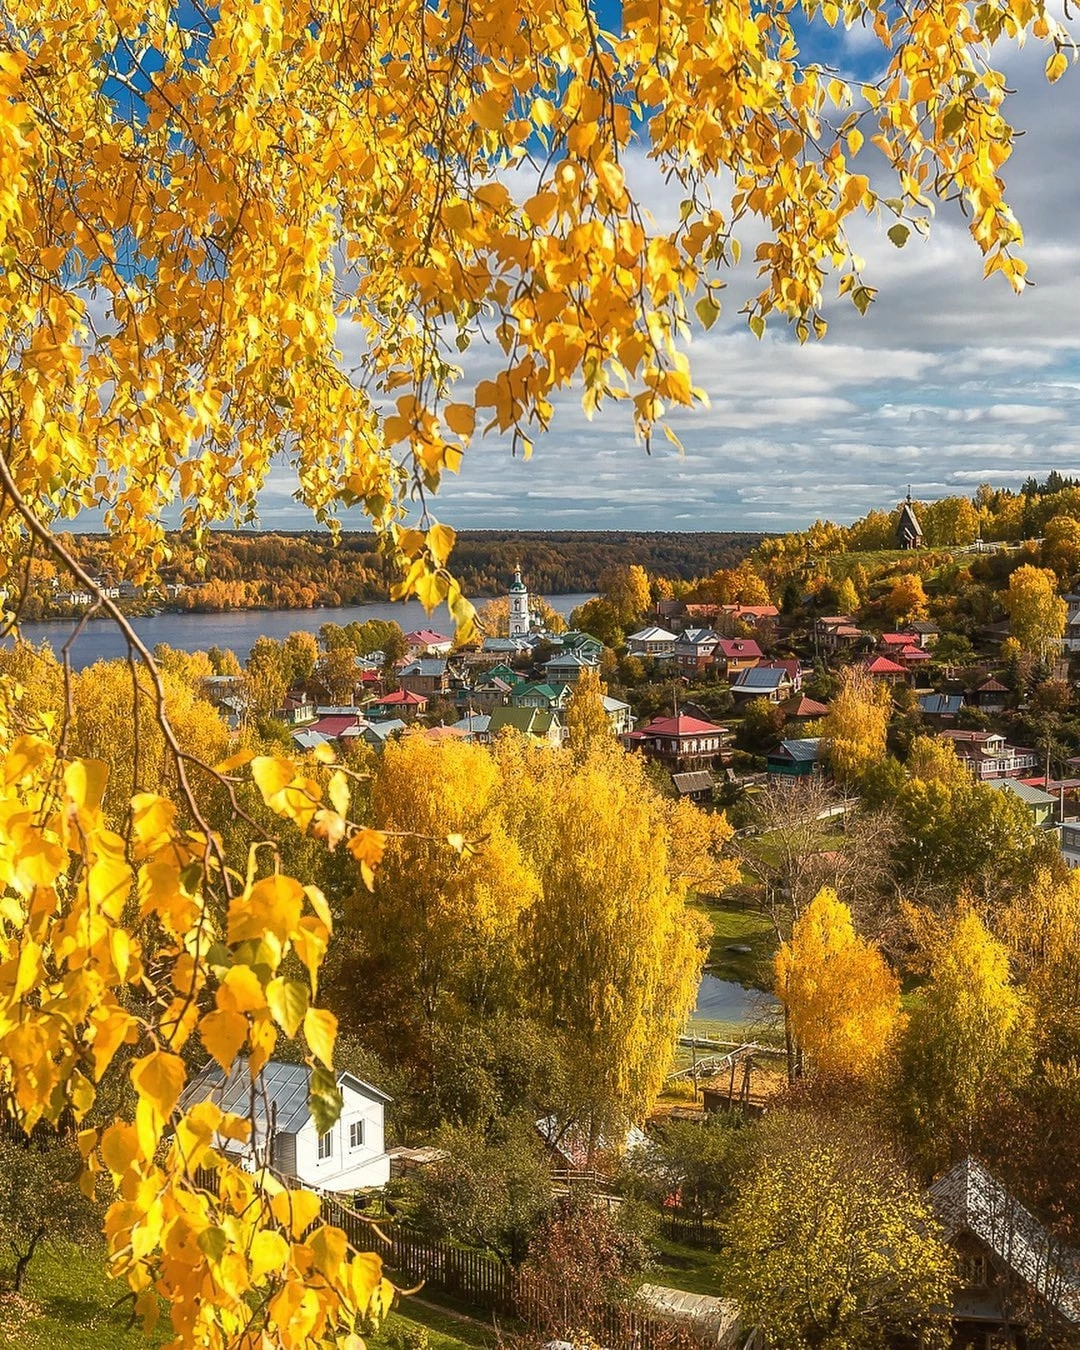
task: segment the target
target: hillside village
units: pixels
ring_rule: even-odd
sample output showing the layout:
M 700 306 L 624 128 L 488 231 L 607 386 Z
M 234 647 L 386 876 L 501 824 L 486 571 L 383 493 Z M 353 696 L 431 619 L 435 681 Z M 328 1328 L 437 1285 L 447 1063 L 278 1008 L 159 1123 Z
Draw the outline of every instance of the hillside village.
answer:
M 1078 491 L 1067 483 L 1028 497 L 1030 538 L 982 539 L 979 526 L 1016 510 L 1009 495 L 952 511 L 954 538 L 942 538 L 944 509 L 904 499 L 882 518 L 765 541 L 743 560 L 696 581 L 651 577 L 631 559 L 605 570 L 598 593 L 563 622 L 516 568 L 467 643 L 433 623 L 409 633 L 380 619 L 256 642 L 243 666 L 229 651 L 155 653 L 180 735 L 200 763 L 265 765 L 257 792 L 222 768 L 221 830 L 250 846 L 274 815 L 311 822 L 309 835 L 277 843 L 282 866 L 309 869 L 325 899 L 304 930 L 330 945 L 318 988 L 340 1031 L 332 1075 L 298 1059 L 289 1043 L 310 1005 L 274 1014 L 284 1033 L 254 1079 L 229 1040 L 186 1046 L 190 1072 L 175 1110 L 250 1115 L 250 1132 L 204 1140 L 197 1184 L 212 1191 L 224 1164 L 318 1194 L 323 1220 L 382 1258 L 400 1288 L 422 1283 L 448 1344 L 495 1345 L 508 1323 L 527 1344 L 803 1350 L 854 1345 L 1061 1346 L 1080 1345 L 1080 972 L 1080 731 L 1073 654 L 1080 654 L 1080 525 L 1041 503 Z M 131 727 L 120 697 L 125 666 L 101 663 L 68 680 L 50 654 L 22 645 L 0 655 L 28 727 L 69 700 L 78 752 L 122 751 L 134 765 L 167 765 L 167 747 Z M 24 1156 L 0 1140 L 0 1202 L 19 1272 L 37 1269 L 35 1223 L 62 1243 L 90 1230 L 44 1161 L 43 1211 L 2 1186 Z M 292 803 L 317 798 L 320 774 L 333 774 L 335 813 Z M 328 1125 L 318 1100 L 336 1089 L 343 1108 Z

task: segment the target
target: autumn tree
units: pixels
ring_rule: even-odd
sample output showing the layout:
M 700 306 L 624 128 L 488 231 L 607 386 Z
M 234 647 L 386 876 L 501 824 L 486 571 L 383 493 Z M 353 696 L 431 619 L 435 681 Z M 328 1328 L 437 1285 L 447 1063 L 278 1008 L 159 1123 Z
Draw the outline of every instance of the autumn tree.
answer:
M 601 597 L 595 597 L 573 611 L 570 617 L 572 627 L 588 633 L 595 637 L 607 647 L 613 649 L 622 647 L 625 642 L 625 629 L 616 610 L 609 602 Z
M 249 707 L 258 716 L 271 716 L 280 710 L 288 687 L 285 659 L 282 644 L 270 637 L 263 635 L 257 638 L 251 647 L 245 666 L 244 686 Z
M 877 947 L 856 935 L 850 910 L 830 891 L 824 888 L 795 922 L 790 942 L 783 942 L 774 959 L 775 991 L 784 1009 L 786 1027 L 800 1066 L 827 1075 L 862 1078 L 871 1072 L 896 1035 L 902 1022 L 899 981 Z
M 1080 871 L 1073 869 L 1063 876 L 1049 869 L 1039 869 L 1031 878 L 1030 883 L 1016 894 L 1001 916 L 1001 931 L 1019 971 L 1023 974 L 1025 991 L 1033 1004 L 1041 1054 L 1062 1061 L 1080 1057 Z
M 1012 147 L 999 74 L 982 45 L 1029 32 L 1053 45 L 1048 78 L 1063 74 L 1069 35 L 1037 0 L 1017 15 L 982 6 L 967 28 L 929 23 L 920 9 L 874 21 L 884 67 L 867 95 L 802 57 L 789 13 L 627 4 L 618 37 L 599 28 L 593 8 L 474 4 L 318 7 L 311 5 L 42 4 L 11 0 L 0 23 L 0 244 L 7 286 L 0 307 L 0 570 L 13 589 L 31 551 L 44 553 L 121 625 L 157 708 L 175 801 L 151 789 L 136 793 L 118 834 L 104 761 L 76 758 L 60 730 L 23 733 L 18 713 L 1 717 L 4 906 L 0 966 L 18 975 L 0 986 L 0 1075 L 7 1112 L 23 1126 L 85 1114 L 123 1043 L 133 1107 L 81 1136 L 87 1167 L 112 1194 L 106 1229 L 111 1259 L 147 1320 L 164 1297 L 179 1345 L 234 1344 L 257 1337 L 288 1349 L 349 1334 L 390 1297 L 376 1261 L 349 1253 L 340 1230 L 316 1222 L 318 1197 L 242 1170 L 215 1142 L 244 1136 L 245 1122 L 208 1104 L 174 1115 L 193 1053 L 227 1062 L 244 1049 L 256 1075 L 283 1034 L 312 1067 L 312 1109 L 323 1126 L 340 1106 L 332 1076 L 334 1024 L 315 999 L 333 918 L 318 887 L 277 868 L 273 841 L 233 859 L 203 813 L 196 764 L 172 731 L 152 655 L 49 524 L 85 508 L 102 513 L 114 572 L 153 587 L 167 559 L 166 521 L 202 544 L 214 523 L 251 520 L 271 467 L 289 462 L 299 498 L 322 522 L 356 506 L 373 522 L 396 597 L 446 604 L 463 634 L 473 612 L 447 565 L 455 534 L 429 511 L 443 473 L 457 471 L 478 428 L 501 431 L 527 455 L 565 389 L 577 383 L 587 412 L 624 393 L 636 433 L 647 439 L 663 410 L 699 398 L 681 342 L 691 309 L 709 327 L 740 235 L 754 235 L 763 274 L 746 316 L 759 337 L 770 319 L 791 322 L 800 341 L 823 333 L 826 272 L 838 272 L 838 292 L 863 312 L 875 295 L 849 242 L 855 216 L 888 208 L 894 244 L 928 220 L 933 194 L 965 199 L 986 267 L 1020 289 L 1019 228 L 1004 202 L 1000 170 Z M 349 780 L 336 766 L 241 751 L 218 768 L 212 791 L 253 791 L 284 825 L 348 850 L 366 884 L 387 841 L 349 815 Z M 690 204 L 670 230 L 653 226 L 621 167 L 638 141 Z M 873 129 L 902 195 L 883 199 L 848 159 Z M 466 378 L 444 352 L 469 345 L 482 314 L 494 317 L 497 360 Z M 217 605 L 248 603 L 243 583 L 210 581 Z M 279 702 L 265 662 L 257 701 L 269 713 Z M 347 331 L 363 355 L 355 369 L 342 356 Z M 215 1189 L 198 1184 L 202 1162 L 220 1173 Z M 661 918 L 678 906 L 654 881 Z M 845 23 L 871 13 L 857 0 Z
M 912 1011 L 902 1047 L 901 1099 L 906 1120 L 928 1158 L 939 1164 L 950 1159 L 951 1150 L 966 1150 L 970 1131 L 995 1090 L 1023 1080 L 1029 1069 L 1032 1050 L 1031 1004 L 1024 992 L 1013 982 L 1007 948 L 993 936 L 975 910 L 967 906 L 941 923 L 924 918 L 918 928 L 929 977 Z
M 600 598 L 610 606 L 618 622 L 624 629 L 635 626 L 651 605 L 651 592 L 648 576 L 644 568 L 637 564 L 629 564 L 606 569 L 599 578 Z
M 581 672 L 567 706 L 568 743 L 573 750 L 587 754 L 593 746 L 611 745 L 613 741 L 612 725 L 603 701 L 606 690 L 601 683 L 598 671 L 590 669 Z
M 885 607 L 888 614 L 898 626 L 926 618 L 927 614 L 927 599 L 920 576 L 915 573 L 903 573 L 895 579 L 885 599 Z
M 1046 523 L 1042 548 L 1042 557 L 1047 566 L 1054 571 L 1060 583 L 1067 584 L 1080 570 L 1080 522 L 1073 515 L 1056 515 Z
M 1058 647 L 1065 630 L 1067 607 L 1057 593 L 1055 573 L 1025 563 L 1012 573 L 1003 599 L 1013 634 L 1023 651 L 1045 661 Z
M 884 759 L 886 754 L 886 735 L 893 702 L 888 687 L 873 680 L 869 675 L 855 667 L 849 667 L 842 673 L 838 690 L 823 721 L 822 733 L 827 747 L 829 765 L 836 780 L 842 784 L 854 784 L 870 768 Z
M 305 631 L 296 631 L 288 635 L 282 645 L 283 675 L 287 689 L 306 686 L 311 679 L 319 656 L 318 643 L 313 633 Z
M 901 1336 L 916 1336 L 922 1343 L 945 1346 L 950 1336 L 946 1314 L 954 1279 L 954 1259 L 919 1183 L 907 1173 L 891 1146 L 874 1128 L 857 1119 L 837 1119 L 801 1112 L 775 1111 L 753 1128 L 753 1148 L 740 1170 L 735 1201 L 726 1222 L 722 1292 L 739 1304 L 742 1325 L 758 1329 L 768 1343 L 792 1350 L 849 1350 L 853 1346 L 885 1348 Z
M 860 606 L 860 597 L 850 576 L 845 576 L 837 588 L 836 601 L 836 606 L 839 613 L 852 616 L 856 614 Z

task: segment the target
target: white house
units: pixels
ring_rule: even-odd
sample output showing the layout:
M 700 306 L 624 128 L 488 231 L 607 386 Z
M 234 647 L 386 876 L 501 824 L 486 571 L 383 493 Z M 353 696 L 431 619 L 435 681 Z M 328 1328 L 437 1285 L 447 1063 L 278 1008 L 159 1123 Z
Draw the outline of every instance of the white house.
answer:
M 384 1110 L 392 1098 L 348 1072 L 339 1072 L 336 1079 L 344 1100 L 340 1117 L 327 1133 L 319 1136 L 308 1105 L 310 1073 L 308 1066 L 270 1060 L 255 1082 L 253 1135 L 248 1142 L 218 1139 L 214 1145 L 251 1166 L 266 1161 L 282 1177 L 295 1179 L 311 1189 L 340 1192 L 385 1185 L 390 1176 L 390 1161 L 385 1148 Z M 250 1118 L 253 1089 L 246 1059 L 236 1059 L 227 1077 L 213 1060 L 192 1079 L 181 1096 L 178 1108 L 183 1111 L 204 1100 L 211 1100 L 223 1110 Z
M 675 647 L 678 639 L 675 634 L 656 626 L 649 626 L 627 637 L 627 647 L 631 655 L 650 657 L 661 659 L 675 657 Z

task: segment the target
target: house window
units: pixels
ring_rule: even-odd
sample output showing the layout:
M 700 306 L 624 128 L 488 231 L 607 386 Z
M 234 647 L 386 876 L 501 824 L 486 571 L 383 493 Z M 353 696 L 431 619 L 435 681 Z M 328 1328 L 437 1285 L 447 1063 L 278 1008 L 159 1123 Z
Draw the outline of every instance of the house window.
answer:
M 987 1267 L 985 1255 L 974 1255 L 960 1258 L 960 1278 L 963 1285 L 969 1288 L 984 1288 L 987 1283 Z
M 318 1160 L 331 1159 L 333 1151 L 333 1139 L 332 1132 L 328 1132 L 319 1137 L 318 1142 Z
M 364 1143 L 364 1126 L 365 1122 L 361 1119 L 350 1123 L 350 1148 L 355 1149 L 363 1147 Z

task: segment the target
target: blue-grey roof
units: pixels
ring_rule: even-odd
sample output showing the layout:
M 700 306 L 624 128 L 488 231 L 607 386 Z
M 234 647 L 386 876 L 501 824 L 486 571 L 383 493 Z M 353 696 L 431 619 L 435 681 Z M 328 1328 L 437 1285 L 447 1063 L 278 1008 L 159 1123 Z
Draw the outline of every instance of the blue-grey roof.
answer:
M 778 689 L 782 683 L 789 679 L 786 671 L 782 668 L 767 668 L 755 667 L 739 672 L 733 686 L 743 689 L 748 688 L 752 689 L 771 690 Z
M 815 762 L 819 757 L 820 738 L 807 738 L 805 739 L 788 739 L 782 740 L 777 751 L 773 752 L 773 756 L 788 758 L 796 762 Z
M 583 656 L 574 650 L 551 658 L 543 664 L 544 670 L 562 668 L 580 668 L 591 669 L 598 665 L 596 661 L 587 656 Z
M 309 1097 L 310 1069 L 306 1064 L 290 1064 L 270 1059 L 256 1081 L 254 1091 L 254 1128 L 257 1137 L 263 1133 L 269 1119 L 278 1133 L 294 1133 L 304 1126 L 310 1117 Z M 250 1118 L 252 1114 L 252 1080 L 246 1059 L 236 1058 L 227 1076 L 216 1062 L 211 1061 L 194 1077 L 181 1094 L 177 1109 L 184 1111 L 204 1100 L 211 1100 L 223 1110 Z M 349 1073 L 340 1070 L 337 1075 L 338 1086 L 346 1085 L 371 1100 L 388 1104 L 392 1099 L 384 1093 Z
M 488 731 L 490 722 L 490 715 L 473 714 L 464 717 L 454 724 L 455 727 L 472 734 L 482 734 Z
M 372 721 L 361 731 L 365 737 L 370 733 L 380 741 L 384 741 L 391 735 L 405 727 L 405 722 L 400 719 L 389 719 L 378 721 Z
M 421 658 L 413 661 L 399 672 L 401 676 L 415 676 L 440 678 L 446 672 L 447 666 L 447 660 L 440 658 Z
M 957 715 L 961 709 L 963 704 L 962 694 L 943 694 L 933 693 L 919 696 L 919 705 L 922 712 L 927 715 Z

